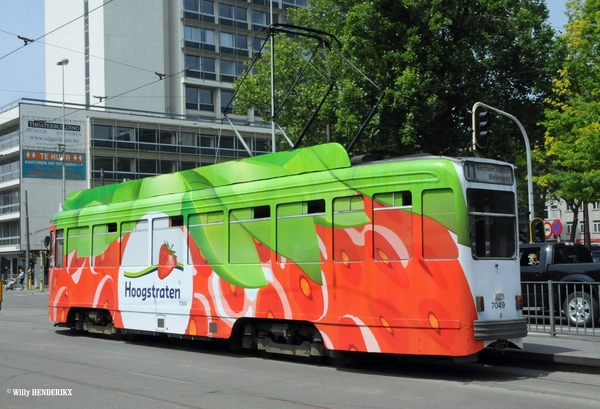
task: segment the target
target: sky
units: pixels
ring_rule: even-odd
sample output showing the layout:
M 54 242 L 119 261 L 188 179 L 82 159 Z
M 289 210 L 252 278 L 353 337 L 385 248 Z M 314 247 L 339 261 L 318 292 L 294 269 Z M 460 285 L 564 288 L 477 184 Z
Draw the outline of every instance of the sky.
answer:
M 45 66 L 44 37 L 25 46 L 25 42 L 16 36 L 20 36 L 30 39 L 37 39 L 45 34 L 44 27 L 44 0 L 0 0 L 0 112 L 4 111 L 7 106 L 20 98 L 41 99 L 46 99 L 45 90 Z M 550 23 L 555 29 L 560 30 L 568 20 L 564 14 L 566 0 L 546 0 L 550 15 Z M 54 100 L 60 100 L 62 96 L 49 96 L 48 98 Z M 59 46 L 54 43 L 48 46 Z

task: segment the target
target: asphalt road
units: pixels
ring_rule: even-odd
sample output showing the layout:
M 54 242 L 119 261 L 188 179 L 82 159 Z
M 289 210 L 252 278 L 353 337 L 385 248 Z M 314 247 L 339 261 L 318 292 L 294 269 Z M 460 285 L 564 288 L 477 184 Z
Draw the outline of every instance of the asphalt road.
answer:
M 125 408 L 129 409 L 178 408 L 436 408 L 482 408 L 490 409 L 525 408 L 597 408 L 600 395 L 600 377 L 594 374 L 482 364 L 406 361 L 388 357 L 363 361 L 360 365 L 348 368 L 337 368 L 320 363 L 288 359 L 264 359 L 252 353 L 231 353 L 220 343 L 188 342 L 166 339 L 142 339 L 137 342 L 127 342 L 116 338 L 75 335 L 68 330 L 54 328 L 52 323 L 47 321 L 46 295 L 23 292 L 6 293 L 0 316 L 0 409 L 23 408 Z M 45 393 L 59 393 L 67 396 L 38 396 Z

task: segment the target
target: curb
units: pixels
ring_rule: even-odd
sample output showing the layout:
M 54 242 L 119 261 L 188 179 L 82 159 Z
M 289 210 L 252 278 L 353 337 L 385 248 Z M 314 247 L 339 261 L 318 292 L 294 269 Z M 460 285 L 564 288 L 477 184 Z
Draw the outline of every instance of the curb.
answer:
M 555 363 L 583 366 L 594 367 L 600 367 L 600 358 L 578 356 L 555 354 L 538 353 L 524 350 L 522 351 L 509 351 L 509 357 L 511 354 L 514 358 L 547 363 Z

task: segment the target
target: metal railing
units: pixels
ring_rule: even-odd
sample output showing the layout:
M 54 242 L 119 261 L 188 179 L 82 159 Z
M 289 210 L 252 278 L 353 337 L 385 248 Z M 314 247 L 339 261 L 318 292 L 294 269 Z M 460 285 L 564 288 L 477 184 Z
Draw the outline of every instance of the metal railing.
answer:
M 561 334 L 592 336 L 600 336 L 600 282 L 564 282 L 544 281 L 540 282 L 522 281 L 523 315 L 528 319 L 528 331 L 548 333 L 552 335 Z

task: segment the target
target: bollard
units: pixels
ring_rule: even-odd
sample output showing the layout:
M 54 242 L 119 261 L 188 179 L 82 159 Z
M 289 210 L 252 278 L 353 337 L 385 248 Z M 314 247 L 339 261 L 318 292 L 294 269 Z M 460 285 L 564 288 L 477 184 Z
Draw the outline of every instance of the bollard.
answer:
M 44 292 L 44 280 L 45 266 L 46 252 L 44 251 L 40 251 L 40 258 L 39 256 L 40 264 L 40 280 L 39 278 L 40 286 L 40 292 Z

